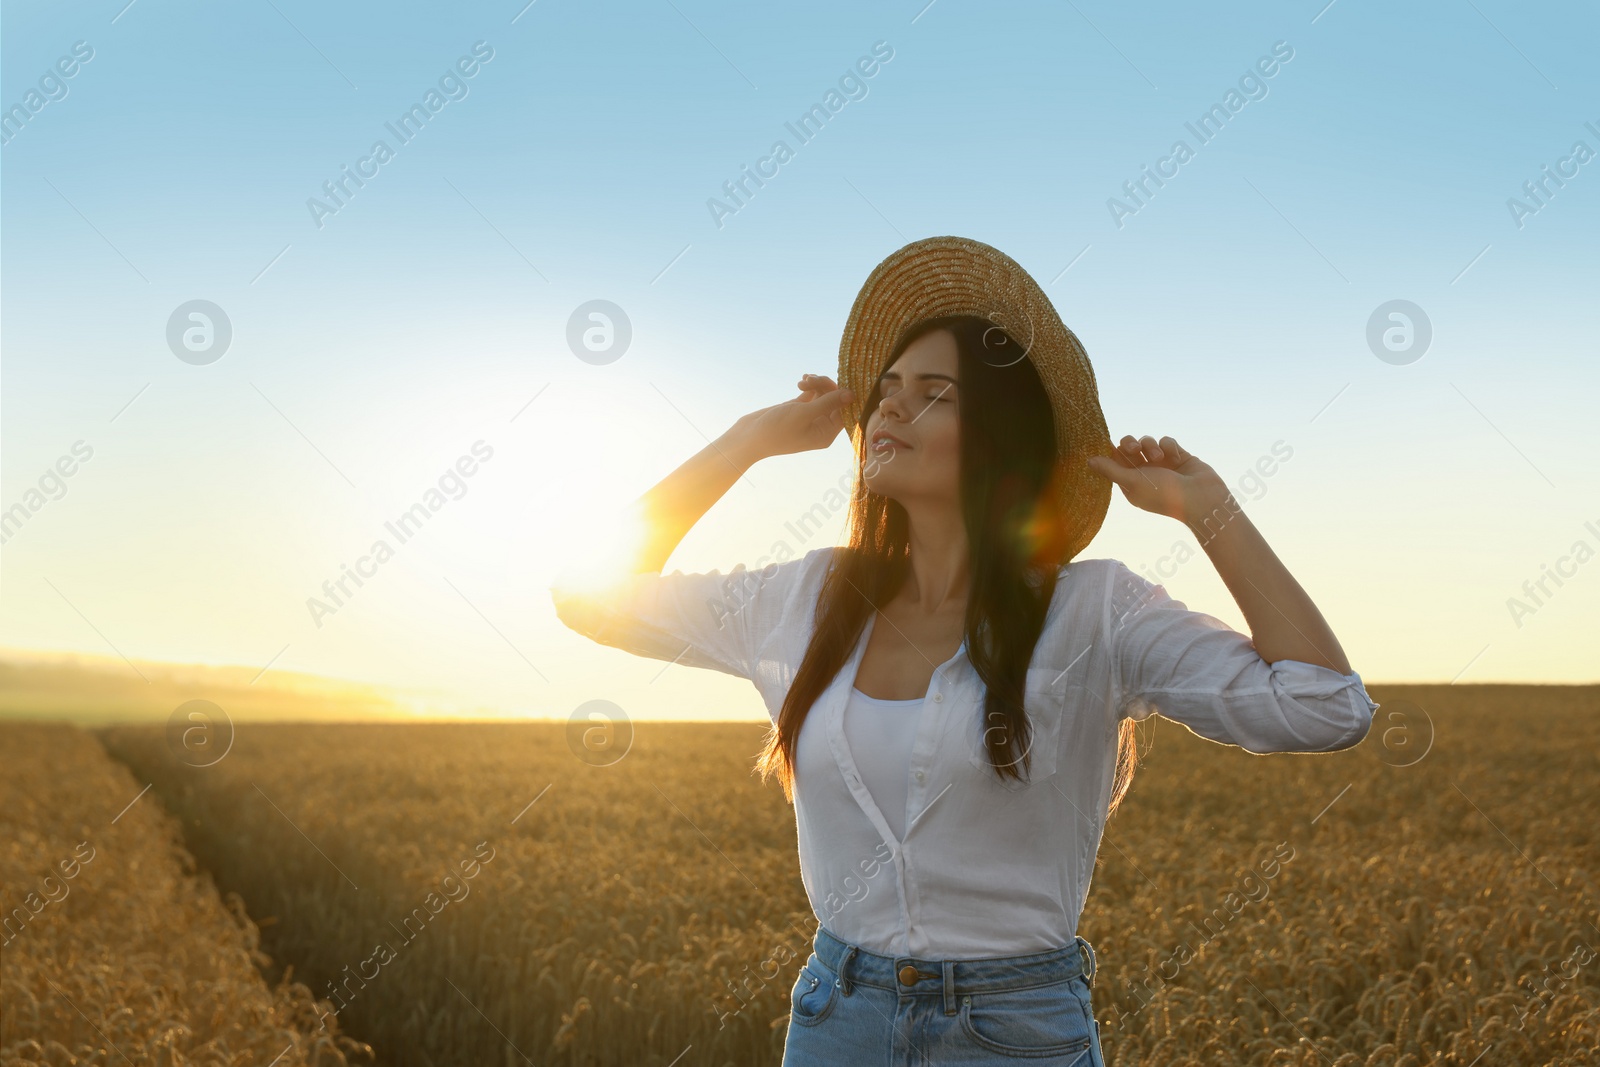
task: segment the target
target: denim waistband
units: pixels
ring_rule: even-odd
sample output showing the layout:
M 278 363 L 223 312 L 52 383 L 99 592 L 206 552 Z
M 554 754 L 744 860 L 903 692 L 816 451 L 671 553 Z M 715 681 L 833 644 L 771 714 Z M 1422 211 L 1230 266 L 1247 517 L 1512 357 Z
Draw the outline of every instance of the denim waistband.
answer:
M 819 924 L 814 940 L 814 950 L 819 960 L 835 974 L 843 996 L 851 995 L 853 985 L 860 984 L 890 990 L 905 995 L 943 995 L 947 1014 L 956 1013 L 955 997 L 965 994 L 1029 988 L 1064 981 L 1083 975 L 1093 984 L 1095 961 L 1093 946 L 1084 938 L 1076 935 L 1073 942 L 1059 948 L 1036 953 L 1010 956 L 939 960 L 877 954 L 843 940 Z

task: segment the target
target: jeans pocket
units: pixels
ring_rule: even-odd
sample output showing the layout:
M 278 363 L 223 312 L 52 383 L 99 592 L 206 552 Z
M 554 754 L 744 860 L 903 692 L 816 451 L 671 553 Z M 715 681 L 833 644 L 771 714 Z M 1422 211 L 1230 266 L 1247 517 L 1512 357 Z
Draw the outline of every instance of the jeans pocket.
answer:
M 1040 986 L 963 995 L 959 1017 L 964 1032 L 976 1045 L 990 1051 L 1017 1058 L 1041 1058 L 1090 1053 L 1093 1046 L 1093 1022 L 1076 978 Z M 1090 1067 L 1095 1061 L 1092 1055 L 1074 1061 L 1081 1067 Z
M 791 991 L 790 1002 L 790 1022 L 796 1025 L 812 1026 L 821 1022 L 831 1012 L 840 993 L 837 980 L 817 959 L 814 952 L 802 968 Z

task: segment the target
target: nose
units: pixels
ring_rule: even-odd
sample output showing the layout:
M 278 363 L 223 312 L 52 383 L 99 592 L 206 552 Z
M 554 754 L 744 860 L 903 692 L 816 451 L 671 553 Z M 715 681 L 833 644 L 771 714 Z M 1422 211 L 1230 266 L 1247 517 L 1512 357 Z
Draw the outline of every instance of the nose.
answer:
M 901 399 L 903 390 L 893 394 L 881 396 L 878 408 L 879 417 L 887 421 L 890 417 L 891 413 L 896 421 L 905 422 L 908 416 Z

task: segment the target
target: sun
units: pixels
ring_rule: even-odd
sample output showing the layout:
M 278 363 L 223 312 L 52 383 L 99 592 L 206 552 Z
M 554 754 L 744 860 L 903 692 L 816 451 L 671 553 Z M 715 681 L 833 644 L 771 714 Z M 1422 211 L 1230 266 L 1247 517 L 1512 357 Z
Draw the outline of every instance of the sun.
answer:
M 614 588 L 640 571 L 640 561 L 647 542 L 649 525 L 640 502 L 634 501 L 583 530 L 583 536 L 568 543 L 552 585 L 565 593 L 594 595 Z

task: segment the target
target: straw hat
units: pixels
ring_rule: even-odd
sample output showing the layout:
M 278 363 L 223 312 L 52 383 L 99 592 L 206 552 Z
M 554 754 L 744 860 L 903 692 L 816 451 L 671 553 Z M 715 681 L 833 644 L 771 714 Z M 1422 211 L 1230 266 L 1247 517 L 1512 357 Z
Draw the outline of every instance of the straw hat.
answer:
M 1089 455 L 1110 455 L 1113 449 L 1099 401 L 1093 370 L 1081 342 L 1064 323 L 1037 282 L 1011 258 L 987 244 L 957 236 L 939 236 L 908 243 L 878 264 L 860 289 L 846 321 L 840 345 L 838 382 L 864 401 L 884 367 L 902 329 L 925 318 L 957 314 L 974 314 L 1002 327 L 1033 362 L 1052 405 L 1057 440 L 1056 501 L 1065 524 L 1067 545 L 1063 564 L 1083 550 L 1099 530 L 1109 506 L 1112 483 L 1086 465 Z M 864 429 L 863 412 L 845 410 L 844 421 L 859 455 Z

